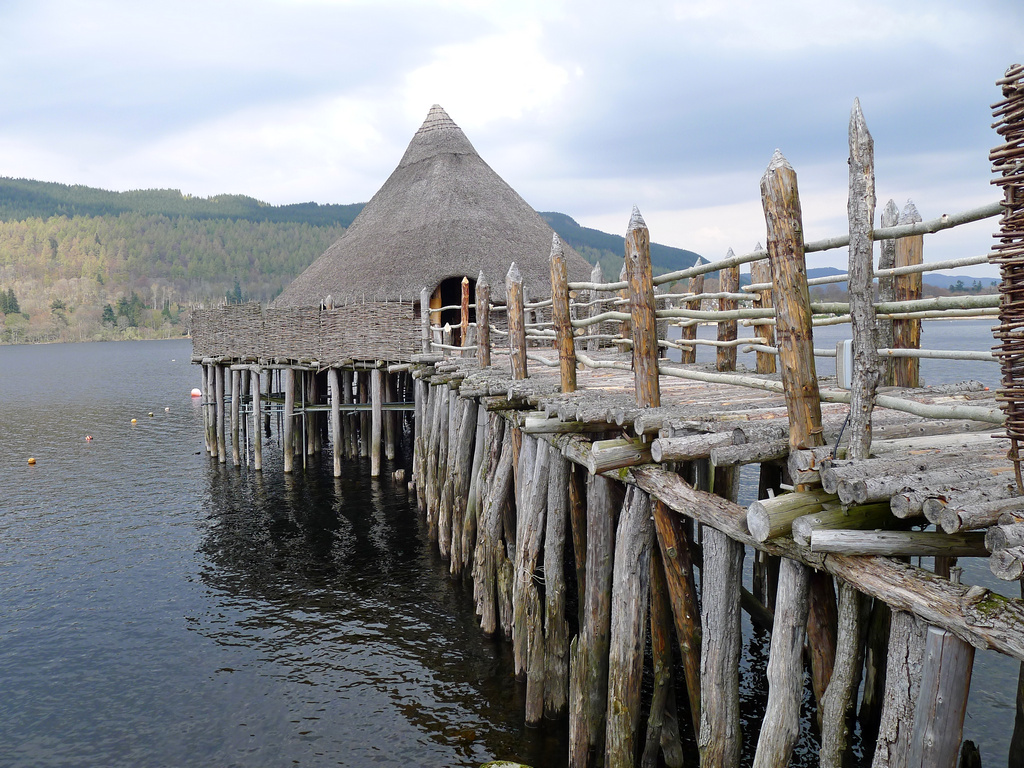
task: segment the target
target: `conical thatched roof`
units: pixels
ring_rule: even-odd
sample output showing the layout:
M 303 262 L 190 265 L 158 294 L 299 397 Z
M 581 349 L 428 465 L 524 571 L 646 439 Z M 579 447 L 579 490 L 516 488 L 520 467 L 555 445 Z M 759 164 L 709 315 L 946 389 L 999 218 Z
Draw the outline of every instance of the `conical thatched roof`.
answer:
M 467 137 L 440 106 L 434 105 L 410 143 L 398 167 L 352 223 L 345 234 L 288 286 L 274 303 L 278 306 L 315 305 L 330 295 L 334 301 L 416 299 L 424 286 L 432 291 L 443 279 L 465 275 L 475 279 L 481 269 L 489 282 L 494 300 L 505 301 L 505 276 L 513 260 L 520 267 L 529 297 L 550 295 L 550 252 L 553 232 L 546 222 L 480 158 Z M 565 247 L 570 280 L 589 280 L 590 265 L 572 249 Z

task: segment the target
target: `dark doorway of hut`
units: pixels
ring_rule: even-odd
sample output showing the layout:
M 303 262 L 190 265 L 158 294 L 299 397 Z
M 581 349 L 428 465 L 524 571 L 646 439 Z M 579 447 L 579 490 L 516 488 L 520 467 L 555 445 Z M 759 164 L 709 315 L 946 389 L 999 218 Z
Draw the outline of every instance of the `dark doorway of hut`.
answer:
M 476 279 L 466 276 L 454 276 L 442 280 L 432 293 L 430 301 L 431 315 L 431 324 L 443 328 L 446 324 L 450 326 L 452 331 L 452 344 L 459 346 L 464 344 L 461 313 L 461 306 L 463 291 L 463 281 L 468 279 L 468 296 L 475 296 L 476 284 Z M 474 307 L 469 307 L 468 323 L 475 323 L 475 311 Z

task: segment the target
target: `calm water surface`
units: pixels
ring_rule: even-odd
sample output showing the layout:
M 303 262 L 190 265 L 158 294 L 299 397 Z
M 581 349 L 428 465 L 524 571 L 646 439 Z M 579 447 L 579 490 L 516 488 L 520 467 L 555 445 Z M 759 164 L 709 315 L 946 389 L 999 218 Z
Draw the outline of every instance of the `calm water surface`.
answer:
M 524 729 L 522 691 L 513 681 L 509 648 L 481 637 L 468 590 L 448 576 L 446 564 L 431 552 L 409 496 L 388 480 L 370 481 L 366 465 L 351 461 L 341 481 L 316 468 L 287 479 L 280 471 L 280 451 L 272 442 L 265 454 L 266 475 L 212 464 L 203 453 L 202 413 L 187 393 L 200 379 L 187 341 L 0 347 L 0 766 L 185 766 L 376 765 L 472 766 L 493 758 L 517 759 L 540 768 L 565 764 L 564 723 Z M 979 742 L 986 760 L 1003 761 L 1012 725 L 1017 664 L 996 654 L 978 652 L 965 735 Z M 744 726 L 751 754 L 763 709 L 764 641 L 744 621 Z M 978 378 L 995 386 L 999 369 L 963 363 L 944 379 Z M 797 764 L 813 765 L 814 738 L 801 740 Z M 967 576 L 992 582 L 984 565 Z M 927 382 L 940 383 L 930 361 L 924 371 Z
M 372 482 L 357 462 L 340 482 L 316 472 L 282 481 L 279 452 L 267 455 L 267 477 L 212 464 L 203 454 L 202 413 L 188 395 L 199 379 L 188 341 L 0 347 L 0 766 L 84 766 L 476 765 L 494 757 L 514 757 L 540 766 L 564 763 L 565 748 L 552 734 L 522 728 L 522 708 L 507 649 L 481 638 L 468 596 L 429 551 L 405 493 L 386 481 Z

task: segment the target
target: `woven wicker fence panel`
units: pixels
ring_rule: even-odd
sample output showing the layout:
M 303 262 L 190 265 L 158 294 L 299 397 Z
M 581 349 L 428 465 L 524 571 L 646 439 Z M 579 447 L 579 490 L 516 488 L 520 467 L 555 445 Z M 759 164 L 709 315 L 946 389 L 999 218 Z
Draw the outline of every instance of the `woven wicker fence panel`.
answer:
M 371 360 L 382 359 L 393 361 L 408 360 L 420 351 L 419 328 L 419 316 L 415 305 L 409 302 L 389 302 L 385 303 L 363 303 L 353 304 L 323 313 L 323 359 L 334 361 L 349 359 Z
M 213 344 L 212 332 L 213 326 L 210 310 L 197 308 L 192 308 L 189 320 L 193 350 L 193 356 L 202 358 L 213 356 L 212 348 Z
M 251 303 L 228 305 L 218 308 L 222 312 L 220 320 L 221 324 L 219 341 L 223 346 L 226 355 L 237 359 L 255 357 L 263 322 L 262 310 L 258 303 Z
M 1024 440 L 1024 172 L 1024 66 L 1016 64 L 997 83 L 1002 89 L 1003 99 L 993 107 L 994 127 L 1004 142 L 990 153 L 996 184 L 1003 188 L 1004 197 L 1000 231 L 996 235 L 998 241 L 989 256 L 990 262 L 1000 265 L 1002 298 L 999 312 L 1000 324 L 994 333 L 997 343 L 993 351 L 1001 361 L 1002 383 L 1000 390 L 1000 404 L 1006 415 L 1006 431 L 1011 440 L 1011 458 L 1014 462 L 1018 486 L 1024 489 L 1021 464 L 1024 460 L 1020 453 L 1020 445 Z
M 320 345 L 320 328 L 319 309 L 315 307 L 290 307 L 286 308 L 267 308 L 263 310 L 263 331 L 259 344 L 261 356 L 267 358 L 302 360 L 310 360 L 319 359 Z

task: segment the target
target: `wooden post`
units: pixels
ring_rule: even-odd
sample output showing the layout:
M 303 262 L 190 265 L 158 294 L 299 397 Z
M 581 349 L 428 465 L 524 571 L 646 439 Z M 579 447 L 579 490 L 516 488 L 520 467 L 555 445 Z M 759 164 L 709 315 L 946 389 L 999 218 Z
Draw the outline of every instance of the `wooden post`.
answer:
M 1015 721 L 1010 743 L 1008 768 L 1024 768 L 1024 662 L 1021 662 L 1019 671 L 1015 707 Z M 1020 583 L 1021 595 L 1024 599 L 1024 579 Z
M 490 318 L 490 287 L 486 280 L 482 269 L 479 274 L 476 286 L 476 317 L 477 323 L 478 357 L 479 363 L 482 368 L 490 367 L 491 363 Z
M 896 267 L 915 265 L 923 263 L 923 234 L 897 239 L 895 261 Z M 903 349 L 920 349 L 921 321 L 914 319 L 893 321 L 894 348 Z M 894 277 L 894 292 L 896 301 L 909 301 L 921 299 L 923 289 L 923 278 L 922 272 Z M 901 387 L 919 387 L 919 360 L 915 358 L 897 358 L 894 363 L 895 371 L 895 385 Z M 906 225 L 923 221 L 913 202 L 908 201 L 899 219 L 899 225 Z
M 386 460 L 393 461 L 395 457 L 396 447 L 396 412 L 392 410 L 383 410 L 382 414 L 384 437 L 384 452 Z M 383 384 L 382 403 L 392 403 L 395 399 L 394 379 L 392 375 L 383 370 Z
M 879 241 L 880 250 L 878 264 L 879 270 L 895 268 L 896 241 L 891 239 Z M 876 318 L 879 348 L 893 348 L 894 340 L 894 331 L 893 320 L 886 318 Z M 878 280 L 878 296 L 880 302 L 890 302 L 895 300 L 894 279 L 892 275 L 879 275 Z M 899 209 L 891 198 L 883 210 L 880 223 L 882 228 L 896 226 L 899 219 Z M 895 386 L 894 359 L 886 355 L 881 383 L 886 386 Z
M 215 388 L 216 396 L 216 425 L 217 447 L 218 459 L 220 463 L 226 463 L 225 415 L 225 366 L 218 364 L 216 367 L 216 379 Z
M 866 598 L 846 582 L 840 581 L 840 594 L 838 612 L 838 635 L 833 673 L 820 706 L 822 739 L 821 737 L 820 762 L 822 768 L 842 768 L 845 763 L 848 746 L 849 729 L 848 725 L 856 700 L 863 657 L 862 608 Z
M 665 573 L 659 548 L 655 547 L 651 550 L 650 571 L 650 628 L 653 676 L 653 687 L 644 747 L 640 764 L 642 768 L 655 768 L 658 763 L 659 746 L 665 754 L 665 765 L 682 767 L 682 749 L 676 721 L 671 715 L 669 706 L 673 685 L 671 639 L 671 610 Z
M 654 535 L 651 523 L 651 505 L 649 495 L 634 487 L 630 487 L 618 522 L 612 583 L 612 603 L 610 633 L 608 686 L 609 696 L 606 730 L 607 736 L 605 765 L 609 768 L 633 768 L 636 736 L 640 719 L 640 689 L 643 667 L 649 594 L 650 558 Z
M 907 764 L 908 768 L 956 768 L 962 734 L 975 652 L 974 647 L 947 631 L 934 627 L 928 627 L 920 690 L 915 710 L 914 727 Z
M 814 361 L 811 315 L 804 254 L 802 218 L 796 173 L 780 152 L 776 151 L 761 181 L 761 191 L 768 232 L 768 251 L 772 274 L 773 296 L 776 312 L 776 333 L 787 406 L 790 416 L 790 446 L 799 449 L 823 445 L 819 390 Z
M 687 299 L 685 303 L 686 308 L 692 311 L 699 311 L 701 306 L 701 300 L 700 296 L 704 291 L 705 274 L 701 274 L 689 278 L 687 289 L 689 293 L 694 294 L 695 298 Z M 697 340 L 697 323 L 681 326 L 681 342 Z M 681 362 L 685 364 L 691 364 L 696 362 L 696 346 L 692 345 L 690 349 L 681 350 Z
M 768 768 L 788 765 L 795 744 L 799 736 L 799 719 L 803 688 L 803 662 L 802 657 L 808 611 L 809 569 L 801 563 L 785 558 L 781 561 L 778 591 L 767 673 L 769 689 L 767 704 L 754 761 L 754 768 Z
M 631 319 L 620 321 L 619 334 L 623 339 L 632 339 L 632 330 Z M 628 286 L 617 293 L 618 297 L 628 308 L 630 297 L 629 290 Z M 618 282 L 628 282 L 628 266 L 625 261 L 619 271 Z M 612 309 L 618 309 L 613 303 Z M 621 351 L 623 345 L 617 345 Z M 635 350 L 632 355 L 635 359 Z
M 661 554 L 660 560 L 664 568 L 671 608 L 682 659 L 693 724 L 694 734 L 700 734 L 701 692 L 700 678 L 702 637 L 700 613 L 695 583 L 689 537 L 681 515 L 656 498 L 653 504 L 655 526 Z
M 345 456 L 349 458 L 354 458 L 356 454 L 356 431 L 354 419 L 351 413 L 347 413 L 343 418 L 343 426 L 344 446 Z M 352 373 L 346 370 L 339 373 L 341 379 L 343 404 L 353 404 Z
M 811 570 L 809 577 L 809 601 L 806 631 L 811 665 L 812 687 L 817 705 L 817 719 L 820 731 L 822 727 L 823 703 L 826 690 L 831 680 L 836 659 L 836 651 L 838 624 L 838 610 L 833 577 L 825 571 Z
M 751 279 L 753 283 L 772 283 L 771 269 L 767 258 L 751 262 Z M 762 374 L 777 373 L 776 357 L 773 353 L 756 352 L 756 372 Z M 755 333 L 759 338 L 762 345 L 769 346 L 775 346 L 774 326 L 770 324 L 755 325 Z M 769 308 L 773 307 L 771 288 L 767 290 L 759 291 L 755 298 L 755 304 L 762 308 Z M 758 243 L 754 252 L 763 252 L 762 245 Z
M 569 764 L 575 768 L 582 768 L 588 764 L 588 755 L 591 748 L 603 752 L 608 684 L 608 656 L 611 614 L 611 592 L 614 537 L 614 518 L 623 498 L 620 485 L 600 475 L 588 477 L 587 498 L 587 538 L 586 567 L 585 618 L 578 637 L 573 642 L 570 678 L 570 731 Z
M 589 325 L 588 330 L 587 351 L 592 353 L 597 351 L 600 346 L 600 341 L 597 337 L 600 333 L 600 323 Z M 588 317 L 593 318 L 602 312 L 601 304 L 596 301 L 602 293 L 597 289 L 590 291 L 590 304 Z M 591 274 L 590 281 L 595 284 L 604 283 L 603 274 L 600 265 L 596 264 L 592 269 Z
M 217 457 L 216 404 L 216 365 L 209 364 L 204 367 L 203 386 L 204 418 L 206 429 L 206 436 L 207 450 L 210 457 Z
M 439 464 L 440 500 L 438 512 L 438 549 L 442 557 L 450 560 L 454 509 L 455 509 L 455 476 L 460 446 L 458 442 L 461 432 L 462 405 L 457 390 L 449 389 L 448 418 L 443 439 L 444 461 L 443 470 Z
M 875 207 L 873 140 L 867 128 L 859 102 L 855 99 L 849 126 L 849 190 L 848 207 L 849 229 L 849 298 L 853 340 L 853 371 L 849 425 L 849 458 L 868 459 L 871 443 L 871 419 L 879 377 L 878 341 L 875 323 L 873 273 L 873 226 Z
M 575 570 L 578 595 L 586 595 L 586 516 L 587 474 L 583 468 L 573 463 L 570 467 L 569 502 L 570 527 L 572 532 Z M 581 597 L 577 602 L 577 625 L 581 627 L 585 624 L 585 606 L 584 601 Z
M 735 766 L 739 764 L 741 745 L 739 702 L 739 668 L 741 649 L 740 604 L 743 546 L 715 528 L 703 526 L 703 562 L 701 578 L 703 596 L 701 610 L 702 636 L 701 659 L 701 709 L 698 741 L 702 766 Z
M 306 433 L 306 456 L 313 456 L 317 451 L 317 445 L 316 412 L 307 409 L 304 418 Z M 306 406 L 311 406 L 316 405 L 318 401 L 316 377 L 315 371 L 309 371 L 303 373 L 303 378 L 306 382 Z
M 294 449 L 294 417 L 295 395 L 295 383 L 294 370 L 290 367 L 282 370 L 284 390 L 283 432 L 282 437 L 283 469 L 284 473 L 291 473 L 293 469 Z
M 552 296 L 552 314 L 556 335 L 556 344 L 559 356 L 561 392 L 566 393 L 574 392 L 576 388 L 576 361 L 574 341 L 570 313 L 567 269 L 562 244 L 557 234 L 553 234 L 550 261 Z
M 253 448 L 254 458 L 253 466 L 255 471 L 262 471 L 262 407 L 261 396 L 262 378 L 260 370 L 254 368 L 251 372 L 251 382 L 250 389 L 252 393 L 253 408 L 252 419 Z
M 460 320 L 460 337 L 459 344 L 465 348 L 469 334 L 469 282 L 468 277 L 464 276 L 461 283 Z
M 241 370 L 231 370 L 231 397 L 230 420 L 232 458 L 233 465 L 237 467 L 241 465 L 241 458 L 239 440 L 240 435 L 239 426 L 239 422 L 241 394 Z
M 914 711 L 920 688 L 920 674 L 924 652 L 924 626 L 913 614 L 894 610 L 891 617 L 882 713 L 872 766 L 906 765 L 914 720 Z
M 426 287 L 422 287 L 420 294 L 420 310 L 421 332 L 421 351 L 426 354 L 431 352 L 431 331 L 430 308 L 430 292 Z
M 454 457 L 452 474 L 450 481 L 453 487 L 450 558 L 450 574 L 457 576 L 461 574 L 465 559 L 463 550 L 465 538 L 464 529 L 466 516 L 471 508 L 470 498 L 472 494 L 473 464 L 478 451 L 475 438 L 478 432 L 478 401 L 472 397 L 458 400 L 462 411 L 459 418 L 459 432 L 454 449 L 450 452 Z
M 493 469 L 488 494 L 481 512 L 481 528 L 478 539 L 483 556 L 478 558 L 483 575 L 479 605 L 482 631 L 491 636 L 497 632 L 499 617 L 498 575 L 504 555 L 504 549 L 501 543 L 502 521 L 502 508 L 509 502 L 513 487 L 513 462 L 512 429 L 508 427 L 502 430 L 502 440 L 492 443 Z M 498 423 L 504 422 L 500 416 L 494 416 Z
M 527 367 L 523 287 L 523 278 L 517 266 L 513 261 L 506 277 L 507 303 L 511 370 L 513 379 L 527 379 Z
M 719 270 L 719 292 L 725 292 L 734 293 L 739 291 L 740 278 L 739 265 L 732 267 L 726 267 Z M 723 371 L 736 371 L 737 351 L 735 346 L 724 347 L 720 346 L 716 350 L 716 370 Z M 718 321 L 717 327 L 717 340 L 721 342 L 731 342 L 737 339 L 738 323 L 736 319 Z M 719 308 L 722 312 L 735 310 L 738 306 L 737 299 L 719 298 Z M 731 259 L 735 257 L 734 251 L 730 248 L 727 253 L 726 259 Z
M 369 404 L 371 408 L 360 410 L 359 415 L 359 455 L 363 458 L 369 457 L 372 432 L 372 407 L 370 392 L 369 372 L 360 371 L 355 374 L 358 380 L 359 402 L 364 405 Z
M 633 362 L 636 399 L 640 407 L 660 407 L 660 393 L 654 287 L 650 255 L 650 237 L 648 229 L 638 209 L 634 206 L 625 239 L 626 263 L 628 277 L 633 347 Z
M 564 571 L 564 548 L 568 511 L 571 462 L 556 449 L 551 449 L 547 494 L 547 510 L 543 560 L 545 596 L 544 641 L 545 651 L 544 706 L 545 716 L 557 719 L 565 713 L 568 697 L 568 627 L 565 616 L 566 586 Z
M 338 369 L 330 368 L 328 372 L 329 395 L 331 403 L 331 418 L 330 423 L 331 439 L 333 450 L 333 477 L 342 477 L 342 452 L 344 448 L 344 439 L 342 435 L 340 410 L 342 397 Z

